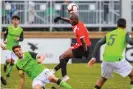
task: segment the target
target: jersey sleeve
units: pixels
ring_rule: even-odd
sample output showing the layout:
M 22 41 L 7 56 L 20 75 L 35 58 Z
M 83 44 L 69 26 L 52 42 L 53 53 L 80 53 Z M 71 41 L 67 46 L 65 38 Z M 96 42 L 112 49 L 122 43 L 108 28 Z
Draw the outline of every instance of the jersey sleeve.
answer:
M 126 35 L 126 42 L 130 44 L 131 45 L 133 45 L 133 39 L 132 39 L 130 34 L 128 32 Z
M 86 29 L 84 25 L 83 24 L 81 25 L 80 26 L 77 30 L 77 35 L 78 35 L 80 39 L 85 37 L 85 31 Z
M 101 39 L 97 42 L 93 52 L 92 57 L 96 58 L 97 54 L 100 49 L 101 45 L 105 44 L 106 42 L 106 36 L 103 36 L 105 37 Z
M 29 52 L 32 57 L 35 58 L 36 58 L 38 54 L 34 52 Z
M 8 33 L 8 29 L 6 27 L 4 30 L 4 34 L 3 41 L 5 41 L 7 37 Z
M 24 37 L 23 39 L 23 30 L 21 34 L 20 33 L 19 41 L 23 41 Z

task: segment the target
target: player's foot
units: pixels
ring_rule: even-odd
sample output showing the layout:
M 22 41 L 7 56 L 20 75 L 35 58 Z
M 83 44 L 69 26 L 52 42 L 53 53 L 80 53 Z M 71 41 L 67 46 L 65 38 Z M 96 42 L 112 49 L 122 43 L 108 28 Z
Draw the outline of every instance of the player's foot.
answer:
M 56 87 L 52 86 L 51 89 L 58 89 Z
M 4 64 L 4 72 L 6 72 L 7 68 L 6 64 L 5 66 Z
M 67 81 L 70 79 L 69 76 L 66 75 L 61 79 L 66 82 Z
M 7 74 L 6 77 L 10 77 L 10 74 Z
M 2 77 L 1 76 L 1 81 L 3 85 L 6 85 L 7 84 L 6 80 Z
M 50 70 L 54 75 L 56 71 L 55 70 L 55 69 L 50 69 Z

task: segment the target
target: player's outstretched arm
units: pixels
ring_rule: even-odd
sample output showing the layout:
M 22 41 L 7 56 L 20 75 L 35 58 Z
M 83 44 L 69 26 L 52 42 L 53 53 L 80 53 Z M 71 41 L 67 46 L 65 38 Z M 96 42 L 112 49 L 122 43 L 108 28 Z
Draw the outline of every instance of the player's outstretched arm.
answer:
M 62 20 L 68 23 L 70 23 L 70 19 L 62 17 L 56 17 L 54 20 L 55 23 L 59 21 L 60 20 Z
M 101 39 L 97 42 L 92 55 L 92 59 L 88 62 L 88 66 L 90 67 L 94 65 L 96 61 L 96 57 L 99 50 L 102 45 L 106 43 L 106 35 L 105 37 Z
M 126 42 L 130 44 L 131 45 L 133 45 L 133 39 L 132 39 L 130 34 L 128 32 L 126 35 Z
M 38 56 L 37 57 L 37 61 L 39 64 L 43 62 L 41 61 L 43 61 L 45 57 L 42 55 Z
M 24 72 L 21 70 L 19 70 L 20 82 L 20 84 L 19 89 L 24 89 L 23 86 L 24 88 L 25 77 L 24 76 Z
M 8 43 L 6 41 L 6 40 L 8 33 L 8 29 L 6 27 L 6 31 L 5 29 L 3 40 L 4 44 Z
M 6 47 L 1 44 L 0 43 L 0 48 L 1 46 L 2 50 L 6 50 Z
M 86 42 L 84 38 L 82 38 L 80 39 L 85 52 L 85 56 L 87 59 L 88 55 L 88 50 Z

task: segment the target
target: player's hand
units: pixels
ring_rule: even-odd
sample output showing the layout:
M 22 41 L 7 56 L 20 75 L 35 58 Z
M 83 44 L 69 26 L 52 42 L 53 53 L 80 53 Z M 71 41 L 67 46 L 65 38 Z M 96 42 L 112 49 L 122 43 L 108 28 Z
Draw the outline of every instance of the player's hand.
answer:
M 17 37 L 16 39 L 18 42 L 19 38 L 19 37 Z
M 54 23 L 58 22 L 59 19 L 60 21 L 61 17 L 57 17 L 55 18 L 54 19 Z
M 92 58 L 88 63 L 88 67 L 90 67 L 94 65 L 96 61 L 96 58 Z
M 7 41 L 4 41 L 4 44 L 7 44 Z
M 2 50 L 6 50 L 6 47 L 2 45 L 0 45 L 2 49 Z

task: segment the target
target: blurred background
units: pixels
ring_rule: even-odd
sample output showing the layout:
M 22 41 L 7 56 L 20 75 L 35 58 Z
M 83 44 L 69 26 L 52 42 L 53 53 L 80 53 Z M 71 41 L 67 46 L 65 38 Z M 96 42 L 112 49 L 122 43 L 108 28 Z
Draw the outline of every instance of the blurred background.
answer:
M 68 28 L 72 27 L 70 25 L 66 23 L 61 21 L 57 24 L 55 24 L 53 23 L 53 19 L 57 16 L 61 16 L 66 17 L 68 16 L 67 5 L 72 2 L 77 4 L 79 7 L 79 16 L 80 20 L 84 22 L 89 30 L 90 31 L 108 31 L 115 27 L 116 25 L 116 21 L 117 21 L 119 17 L 123 16 L 125 13 L 131 20 L 132 28 L 133 30 L 133 0 L 127 0 L 128 2 L 127 2 L 124 0 L 2 0 L 2 26 L 3 28 L 10 24 L 11 19 L 12 15 L 16 15 L 20 16 L 21 20 L 21 25 L 24 29 L 26 31 L 50 31 L 70 31 L 72 30 Z M 126 7 L 131 8 L 125 11 L 124 8 L 128 8 Z M 130 5 L 127 3 L 130 1 Z M 127 14 L 130 13 L 130 15 Z

